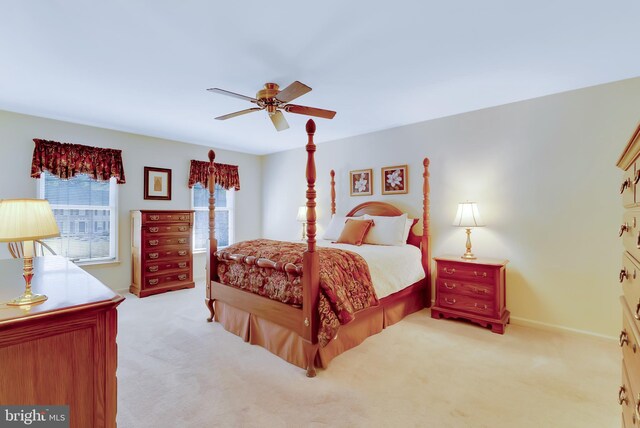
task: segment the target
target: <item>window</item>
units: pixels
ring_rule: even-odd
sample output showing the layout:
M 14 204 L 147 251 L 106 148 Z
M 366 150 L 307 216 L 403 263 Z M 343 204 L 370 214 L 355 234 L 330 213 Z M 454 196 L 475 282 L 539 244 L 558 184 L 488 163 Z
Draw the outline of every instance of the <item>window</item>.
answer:
M 117 216 L 117 187 L 115 177 L 108 181 L 97 181 L 85 175 L 79 175 L 66 181 L 47 172 L 43 172 L 39 180 L 39 197 L 49 200 L 62 236 L 45 240 L 55 252 L 74 261 L 85 262 L 92 262 L 116 260 L 117 256 L 116 234 L 110 232 L 118 230 L 116 226 Z M 104 228 L 90 227 L 95 224 L 105 224 Z
M 226 190 L 216 184 L 215 193 L 215 231 L 218 247 L 225 247 L 233 243 L 233 224 L 234 194 L 234 190 Z M 209 193 L 207 188 L 196 182 L 192 189 L 192 207 L 195 211 L 193 246 L 193 251 L 205 251 L 207 246 L 208 235 L 208 205 Z

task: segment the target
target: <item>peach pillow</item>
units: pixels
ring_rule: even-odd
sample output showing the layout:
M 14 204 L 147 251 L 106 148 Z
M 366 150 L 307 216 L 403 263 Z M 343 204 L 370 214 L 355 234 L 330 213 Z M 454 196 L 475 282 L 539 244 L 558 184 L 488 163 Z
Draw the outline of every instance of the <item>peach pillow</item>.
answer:
M 360 246 L 369 230 L 373 226 L 374 222 L 373 220 L 359 220 L 347 219 L 344 227 L 336 243 L 345 243 Z

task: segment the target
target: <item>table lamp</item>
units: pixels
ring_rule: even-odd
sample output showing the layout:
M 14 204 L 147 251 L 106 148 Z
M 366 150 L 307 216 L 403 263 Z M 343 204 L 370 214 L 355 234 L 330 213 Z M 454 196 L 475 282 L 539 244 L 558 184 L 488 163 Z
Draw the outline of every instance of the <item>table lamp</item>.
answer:
M 60 236 L 58 227 L 48 201 L 41 199 L 5 199 L 0 202 L 0 242 L 23 242 L 24 259 L 23 257 L 23 275 L 26 284 L 24 294 L 5 304 L 13 306 L 31 305 L 43 302 L 48 298 L 44 295 L 33 294 L 31 290 L 31 282 L 33 275 L 34 240 Z
M 464 203 L 459 203 L 456 216 L 452 225 L 466 228 L 467 239 L 466 242 L 466 251 L 462 257 L 464 259 L 477 259 L 471 251 L 472 246 L 470 238 L 471 232 L 471 228 L 484 226 L 480 217 L 477 205 L 475 202 L 466 202 Z
M 305 206 L 300 206 L 298 210 L 297 217 L 297 221 L 302 223 L 302 240 L 306 239 L 306 215 L 307 207 Z

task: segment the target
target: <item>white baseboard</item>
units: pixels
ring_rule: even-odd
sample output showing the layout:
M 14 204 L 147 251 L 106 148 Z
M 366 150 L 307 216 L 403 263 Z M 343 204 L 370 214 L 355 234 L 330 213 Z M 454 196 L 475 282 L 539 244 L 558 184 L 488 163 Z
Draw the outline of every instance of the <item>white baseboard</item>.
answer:
M 542 322 L 518 317 L 511 316 L 511 323 L 518 325 L 535 328 L 543 330 L 559 332 L 566 332 L 574 334 L 578 334 L 583 335 L 600 338 L 608 340 L 617 341 L 618 339 L 617 337 L 605 335 L 593 332 L 552 324 Z

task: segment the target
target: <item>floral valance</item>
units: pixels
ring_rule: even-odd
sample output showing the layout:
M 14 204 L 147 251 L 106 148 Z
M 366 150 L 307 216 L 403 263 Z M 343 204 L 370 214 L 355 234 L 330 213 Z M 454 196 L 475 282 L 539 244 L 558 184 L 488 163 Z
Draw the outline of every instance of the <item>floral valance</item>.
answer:
M 126 182 L 122 159 L 121 150 L 93 147 L 75 144 L 63 143 L 39 139 L 34 139 L 35 145 L 31 169 L 31 177 L 38 178 L 44 170 L 65 180 L 80 174 L 86 174 L 92 178 L 101 181 L 116 177 L 118 185 Z
M 215 183 L 227 190 L 233 188 L 236 190 L 240 190 L 240 183 L 239 179 L 238 166 L 218 163 L 214 163 L 215 167 Z M 197 183 L 201 183 L 205 188 L 208 184 L 209 169 L 209 162 L 203 161 L 191 160 L 188 188 L 192 188 Z

